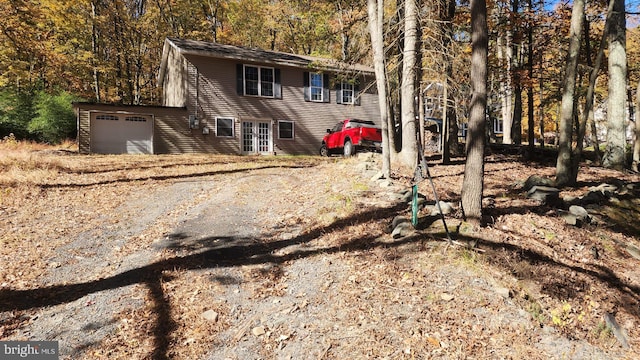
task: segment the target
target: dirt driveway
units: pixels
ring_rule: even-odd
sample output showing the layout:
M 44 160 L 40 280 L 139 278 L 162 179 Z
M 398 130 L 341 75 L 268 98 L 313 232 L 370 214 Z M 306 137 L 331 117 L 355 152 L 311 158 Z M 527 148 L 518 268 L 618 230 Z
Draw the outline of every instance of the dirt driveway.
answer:
M 536 317 L 545 312 L 525 305 L 535 303 L 515 296 L 512 278 L 477 258 L 478 252 L 449 247 L 431 234 L 394 239 L 388 233 L 389 222 L 398 214 L 407 214 L 407 205 L 398 199 L 398 193 L 406 187 L 400 178 L 393 187 L 370 180 L 377 168 L 377 157 L 364 156 L 354 159 L 317 159 L 277 161 L 209 160 L 212 167 L 192 169 L 182 175 L 144 174 L 144 168 L 180 168 L 183 160 L 169 157 L 142 162 L 135 160 L 119 179 L 95 177 L 116 170 L 108 165 L 88 178 L 80 171 L 50 179 L 35 192 L 26 191 L 25 202 L 49 204 L 49 208 L 33 215 L 28 225 L 17 204 L 3 206 L 3 223 L 14 235 L 31 234 L 29 246 L 19 246 L 6 239 L 0 290 L 0 340 L 59 340 L 62 359 L 275 359 L 526 358 L 535 359 L 562 358 L 583 359 L 624 358 L 633 354 L 621 347 L 612 335 L 597 343 L 584 336 L 568 337 L 562 325 L 550 326 Z M 460 182 L 457 174 L 439 182 L 444 187 Z M 440 191 L 446 199 L 449 189 Z

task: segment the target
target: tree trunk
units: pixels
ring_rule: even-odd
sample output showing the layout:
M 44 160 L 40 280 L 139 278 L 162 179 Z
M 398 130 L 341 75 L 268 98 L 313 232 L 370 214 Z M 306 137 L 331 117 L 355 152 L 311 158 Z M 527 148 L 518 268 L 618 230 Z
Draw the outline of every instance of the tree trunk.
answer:
M 487 10 L 485 0 L 471 0 L 472 49 L 471 82 L 473 91 L 470 108 L 469 126 L 467 136 L 466 155 L 467 155 L 461 196 L 463 212 L 466 219 L 472 223 L 479 224 L 482 216 L 482 198 L 484 178 L 485 123 L 487 99 L 487 73 L 488 61 L 487 57 L 488 47 Z
M 575 91 L 578 60 L 581 42 L 581 38 L 584 21 L 585 0 L 574 0 L 569 37 L 569 46 L 566 64 L 565 77 L 563 83 L 563 89 L 559 123 L 559 145 L 557 162 L 556 167 L 556 186 L 572 185 L 571 157 L 572 151 L 571 146 L 574 116 L 574 97 Z
M 608 31 L 609 47 L 609 78 L 607 116 L 607 144 L 603 159 L 603 166 L 622 170 L 625 166 L 625 159 L 626 137 L 625 125 L 626 121 L 626 83 L 627 77 L 626 54 L 626 35 L 625 0 L 615 0 L 612 16 L 612 20 Z
M 632 170 L 637 171 L 635 172 L 640 172 L 640 119 L 638 118 L 640 115 L 640 82 L 639 82 L 636 89 L 636 115 L 634 120 L 635 124 L 634 131 L 635 138 L 634 139 L 633 153 L 632 166 Z
M 389 123 L 389 115 L 390 111 L 389 107 L 385 65 L 384 60 L 383 21 L 384 11 L 384 0 L 367 0 L 367 7 L 369 19 L 369 24 L 373 54 L 379 105 L 381 117 L 382 143 L 382 173 L 385 178 L 390 178 L 390 160 Z
M 587 124 L 590 118 L 593 124 L 596 123 L 592 121 L 594 117 L 593 108 L 596 82 L 603 59 L 607 33 L 610 27 L 613 8 L 615 0 L 610 0 L 606 18 L 605 26 L 596 57 L 594 63 L 590 63 L 591 55 L 589 46 L 586 47 L 588 63 L 592 68 L 589 79 L 589 83 L 585 99 L 585 105 L 582 119 L 580 120 L 577 137 L 576 148 L 572 156 L 572 177 L 570 182 L 576 182 L 580 160 L 582 155 L 583 145 Z M 598 159 L 599 157 L 599 146 L 597 138 L 597 130 L 594 125 L 592 128 L 592 134 L 594 146 L 594 150 Z M 588 39 L 590 26 L 589 23 L 585 22 L 585 39 Z
M 444 52 L 443 56 L 445 65 L 445 82 L 444 80 L 445 92 L 443 98 L 443 136 L 443 153 L 442 162 L 445 164 L 450 163 L 451 156 L 457 156 L 461 155 L 458 149 L 458 129 L 457 120 L 455 114 L 455 107 L 450 105 L 454 104 L 453 91 L 448 91 L 448 87 L 449 79 L 453 79 L 453 62 L 451 58 L 452 50 L 450 49 L 452 41 L 454 35 L 453 22 L 455 16 L 456 4 L 456 0 L 445 0 L 440 14 L 440 18 L 443 22 L 442 31 L 442 41 Z
M 415 167 L 417 163 L 416 118 L 415 103 L 416 89 L 415 91 L 416 68 L 417 23 L 417 8 L 414 0 L 405 0 L 405 7 L 404 30 L 405 28 L 404 41 L 401 92 L 401 107 L 402 115 L 401 119 L 402 129 L 402 149 L 400 155 L 400 161 L 405 165 L 411 168 Z
M 497 43 L 497 52 L 500 66 L 506 68 L 506 70 L 500 83 L 501 113 L 503 124 L 503 144 L 512 144 L 512 137 L 511 133 L 513 112 L 512 109 L 512 92 L 511 69 L 511 46 L 509 37 L 510 32 L 506 33 L 504 40 L 502 36 L 498 36 Z
M 534 30 L 533 26 L 533 22 L 531 18 L 534 10 L 532 0 L 528 0 L 528 9 L 529 9 L 527 22 L 528 60 L 528 83 L 527 85 L 528 109 L 527 113 L 528 117 L 528 142 L 529 156 L 533 156 L 535 141 L 535 134 L 534 130 L 535 126 L 534 113 L 534 92 L 533 71 L 534 65 L 533 34 Z M 542 97 L 540 101 L 542 104 Z
M 515 79 L 514 92 L 515 95 L 514 100 L 514 110 L 511 134 L 513 143 L 519 145 L 522 143 L 522 88 L 520 76 L 516 74 Z

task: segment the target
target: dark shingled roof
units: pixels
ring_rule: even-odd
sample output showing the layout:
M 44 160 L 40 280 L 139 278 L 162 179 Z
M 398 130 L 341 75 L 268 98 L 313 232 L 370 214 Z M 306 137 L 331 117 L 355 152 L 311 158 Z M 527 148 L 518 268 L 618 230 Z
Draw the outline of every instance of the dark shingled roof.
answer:
M 360 72 L 373 73 L 373 69 L 364 65 L 356 64 L 347 64 L 331 59 L 301 55 L 236 46 L 201 41 L 171 38 L 167 38 L 167 41 L 175 47 L 182 53 L 219 58 L 240 60 L 297 67 L 304 67 L 315 68 L 323 70 L 346 71 L 355 71 Z

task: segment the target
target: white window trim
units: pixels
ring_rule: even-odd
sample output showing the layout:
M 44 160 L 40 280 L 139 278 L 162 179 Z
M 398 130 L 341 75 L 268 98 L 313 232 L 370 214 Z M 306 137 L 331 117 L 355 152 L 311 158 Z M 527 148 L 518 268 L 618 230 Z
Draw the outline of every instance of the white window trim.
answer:
M 267 67 L 252 65 L 243 64 L 243 74 L 242 72 L 243 80 L 243 92 L 245 96 L 271 98 L 275 98 L 275 89 L 276 85 L 275 72 L 275 67 Z M 258 71 L 258 95 L 247 94 L 246 81 L 247 81 L 246 76 L 246 68 L 249 67 L 256 68 Z M 268 96 L 266 95 L 262 95 L 262 80 L 261 76 L 262 72 L 262 69 L 267 69 L 271 70 L 273 79 L 271 83 L 272 85 L 272 95 Z
M 281 140 L 295 140 L 295 124 L 293 121 L 285 120 L 278 120 L 278 139 Z M 291 125 L 291 131 L 292 135 L 291 138 L 284 138 L 280 137 L 280 124 L 283 123 L 290 123 Z
M 355 104 L 356 102 L 356 97 L 355 86 L 354 84 L 350 84 L 346 82 L 341 82 L 341 94 L 340 92 L 341 99 L 340 99 L 342 104 L 351 105 Z M 351 101 L 348 102 L 344 101 L 345 97 L 344 95 L 346 90 L 351 92 Z M 350 89 L 345 89 L 345 86 L 350 86 Z
M 501 119 L 495 118 L 494 117 L 493 124 L 493 129 L 495 134 L 502 134 L 504 131 L 503 126 L 503 122 Z
M 235 119 L 236 118 L 232 117 L 218 116 L 220 117 L 215 117 L 215 135 L 216 137 L 227 138 L 234 138 L 235 136 Z M 231 120 L 231 136 L 221 135 L 218 134 L 218 120 L 220 119 Z
M 309 100 L 312 102 L 324 102 L 324 93 L 325 87 L 324 80 L 324 76 L 322 73 L 318 72 L 309 72 Z M 312 78 L 314 75 L 318 75 L 320 77 L 321 85 L 319 86 L 313 86 L 312 83 Z M 320 90 L 320 99 L 313 99 L 313 89 L 317 89 L 319 88 Z

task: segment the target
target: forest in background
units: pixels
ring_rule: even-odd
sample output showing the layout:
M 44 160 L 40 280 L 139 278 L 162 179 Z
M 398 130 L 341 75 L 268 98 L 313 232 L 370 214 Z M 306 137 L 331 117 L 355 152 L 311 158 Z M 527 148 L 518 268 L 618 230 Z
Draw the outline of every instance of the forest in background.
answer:
M 129 104 L 160 104 L 157 76 L 160 64 L 164 39 L 170 37 L 210 41 L 285 52 L 331 57 L 347 62 L 372 63 L 366 4 L 364 0 L 315 1 L 295 0 L 260 1 L 256 0 L 118 0 L 114 1 L 96 0 L 0 0 L 0 11 L 5 15 L 0 20 L 0 139 L 12 132 L 17 138 L 53 142 L 74 136 L 75 124 L 70 102 L 76 100 Z M 510 142 L 520 143 L 529 130 L 529 113 L 534 118 L 536 139 L 544 142 L 544 133 L 556 132 L 572 4 L 527 0 L 487 2 L 489 37 L 488 116 L 509 123 Z M 465 122 L 471 91 L 469 80 L 471 44 L 469 3 L 443 1 L 418 1 L 421 63 L 420 84 L 423 90 L 434 84 L 446 84 L 450 105 L 458 122 Z M 385 1 L 383 25 L 392 117 L 400 118 L 404 17 L 403 1 Z M 578 95 L 584 95 L 604 27 L 607 2 L 589 2 L 585 16 L 585 33 L 578 70 Z M 627 49 L 630 99 L 638 81 L 639 34 L 635 27 L 627 30 Z M 605 60 L 595 91 L 595 109 L 606 113 L 607 69 Z

